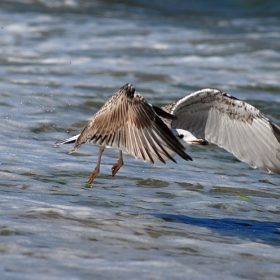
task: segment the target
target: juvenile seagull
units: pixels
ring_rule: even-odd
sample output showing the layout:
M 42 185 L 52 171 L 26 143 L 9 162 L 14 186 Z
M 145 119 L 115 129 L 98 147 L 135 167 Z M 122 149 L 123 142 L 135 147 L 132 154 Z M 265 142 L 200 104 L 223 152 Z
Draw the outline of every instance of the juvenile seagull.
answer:
M 152 163 L 159 161 L 165 163 L 166 159 L 176 162 L 173 157 L 176 153 L 186 160 L 193 160 L 184 151 L 184 147 L 179 140 L 164 123 L 157 114 L 160 113 L 162 117 L 174 119 L 177 118 L 157 107 L 148 104 L 145 100 L 135 89 L 131 84 L 126 84 L 117 91 L 91 119 L 81 133 L 68 139 L 57 142 L 56 146 L 63 144 L 75 143 L 71 153 L 77 150 L 83 144 L 87 142 L 100 146 L 97 165 L 87 181 L 91 183 L 100 171 L 100 166 L 102 154 L 106 147 L 119 149 L 119 161 L 111 167 L 113 177 L 123 165 L 122 151 L 128 152 L 136 158 L 140 158 L 144 161 L 148 161 Z
M 280 175 L 280 127 L 254 107 L 234 97 L 215 89 L 203 89 L 184 97 L 173 103 L 163 106 L 162 109 L 178 118 L 174 119 L 163 119 L 167 126 L 181 138 L 181 142 L 185 147 L 188 143 L 185 140 L 185 135 L 193 134 L 196 137 L 204 139 L 221 147 L 231 153 L 237 158 L 254 168 L 259 168 L 268 172 L 273 172 Z

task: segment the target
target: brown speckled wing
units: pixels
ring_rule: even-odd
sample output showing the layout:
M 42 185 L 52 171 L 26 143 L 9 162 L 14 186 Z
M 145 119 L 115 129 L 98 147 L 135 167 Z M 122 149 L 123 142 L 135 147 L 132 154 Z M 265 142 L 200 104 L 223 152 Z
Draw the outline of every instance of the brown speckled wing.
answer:
M 140 94 L 135 91 L 131 84 L 127 84 L 120 89 L 115 95 L 110 98 L 100 110 L 93 117 L 88 123 L 78 138 L 72 151 L 74 151 L 84 143 L 89 142 L 98 145 L 118 149 L 129 153 L 138 158 L 153 163 L 158 160 L 165 163 L 167 159 L 174 161 L 173 156 L 178 154 L 187 161 L 192 159 L 184 152 L 184 148 L 170 130 L 155 113 L 153 109 L 144 99 Z
M 266 171 L 280 174 L 280 128 L 268 118 L 263 115 L 259 110 L 249 104 L 227 94 L 214 89 L 204 89 L 191 94 L 171 104 L 166 105 L 162 109 L 176 116 L 177 120 L 167 120 L 166 123 L 172 128 L 177 128 L 184 129 L 189 131 L 199 138 L 203 138 L 225 149 L 233 154 L 240 160 L 255 168 L 257 167 Z

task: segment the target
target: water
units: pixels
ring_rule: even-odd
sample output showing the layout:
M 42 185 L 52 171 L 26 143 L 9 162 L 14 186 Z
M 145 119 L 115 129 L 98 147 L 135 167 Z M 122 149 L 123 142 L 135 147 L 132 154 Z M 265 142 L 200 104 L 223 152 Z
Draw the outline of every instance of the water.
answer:
M 209 8 L 209 1 L 181 2 L 135 0 L 131 1 L 68 1 L 2 0 L 0 14 L 0 84 L 1 152 L 0 179 L 0 274 L 2 279 L 187 279 L 280 279 L 280 203 L 280 176 L 252 169 L 216 146 L 190 148 L 188 152 L 195 160 L 190 163 L 177 158 L 178 165 L 171 162 L 154 166 L 135 159 L 128 155 L 124 157 L 125 165 L 113 179 L 109 168 L 117 161 L 118 152 L 105 149 L 100 174 L 91 186 L 86 181 L 96 164 L 98 147 L 85 145 L 75 154 L 68 154 L 72 146 L 54 148 L 52 143 L 80 132 L 87 121 L 117 89 L 129 81 L 151 103 L 163 105 L 204 87 L 217 88 L 255 105 L 280 125 L 280 29 L 278 1 L 212 1 Z

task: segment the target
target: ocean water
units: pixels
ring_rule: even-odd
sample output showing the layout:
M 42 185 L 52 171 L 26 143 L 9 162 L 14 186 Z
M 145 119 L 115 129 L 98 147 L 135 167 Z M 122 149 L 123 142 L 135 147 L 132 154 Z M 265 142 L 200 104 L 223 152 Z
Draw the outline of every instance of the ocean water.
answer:
M 254 105 L 279 125 L 280 121 L 280 7 L 278 1 L 210 1 L 164 1 L 129 0 L 125 1 L 39 0 L 2 0 L 0 12 L 0 116 L 1 120 L 0 151 L 0 279 L 239 279 L 280 279 L 280 176 L 253 169 L 237 160 L 230 154 L 215 146 L 189 148 L 187 152 L 195 161 L 186 162 L 177 156 L 177 164 L 173 163 L 150 165 L 127 155 L 123 156 L 125 164 L 114 178 L 111 174 L 111 167 L 117 160 L 119 152 L 108 149 L 103 154 L 101 172 L 91 186 L 86 182 L 97 161 L 98 147 L 86 144 L 74 154 L 67 154 L 73 146 L 53 147 L 55 142 L 78 133 L 99 108 L 123 85 L 129 82 L 151 103 L 164 105 L 199 89 L 208 87 L 217 88 Z

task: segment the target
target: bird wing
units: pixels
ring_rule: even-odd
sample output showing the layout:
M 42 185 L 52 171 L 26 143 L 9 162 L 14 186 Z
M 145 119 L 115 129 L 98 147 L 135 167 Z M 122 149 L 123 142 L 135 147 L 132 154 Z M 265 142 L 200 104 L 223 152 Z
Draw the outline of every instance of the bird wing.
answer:
M 280 174 L 280 127 L 274 123 L 257 109 L 249 104 L 227 94 L 214 89 L 203 89 L 187 96 L 175 102 L 161 108 L 168 112 L 175 115 L 177 119 L 164 121 L 172 128 L 177 128 L 184 129 L 189 131 L 199 138 L 204 138 L 210 142 L 216 144 L 231 153 L 240 160 L 255 168 L 259 168 L 266 171 Z
M 157 115 L 153 109 L 144 99 L 141 95 L 134 90 L 133 94 L 126 94 L 127 87 L 124 86 L 114 95 L 107 102 L 93 117 L 88 123 L 78 138 L 72 151 L 74 151 L 85 142 L 89 142 L 97 145 L 115 148 L 130 153 L 135 157 L 153 163 L 158 160 L 165 163 L 165 160 L 169 159 L 175 162 L 173 157 L 176 153 L 186 160 L 193 160 L 184 152 L 184 148 L 170 130 Z

